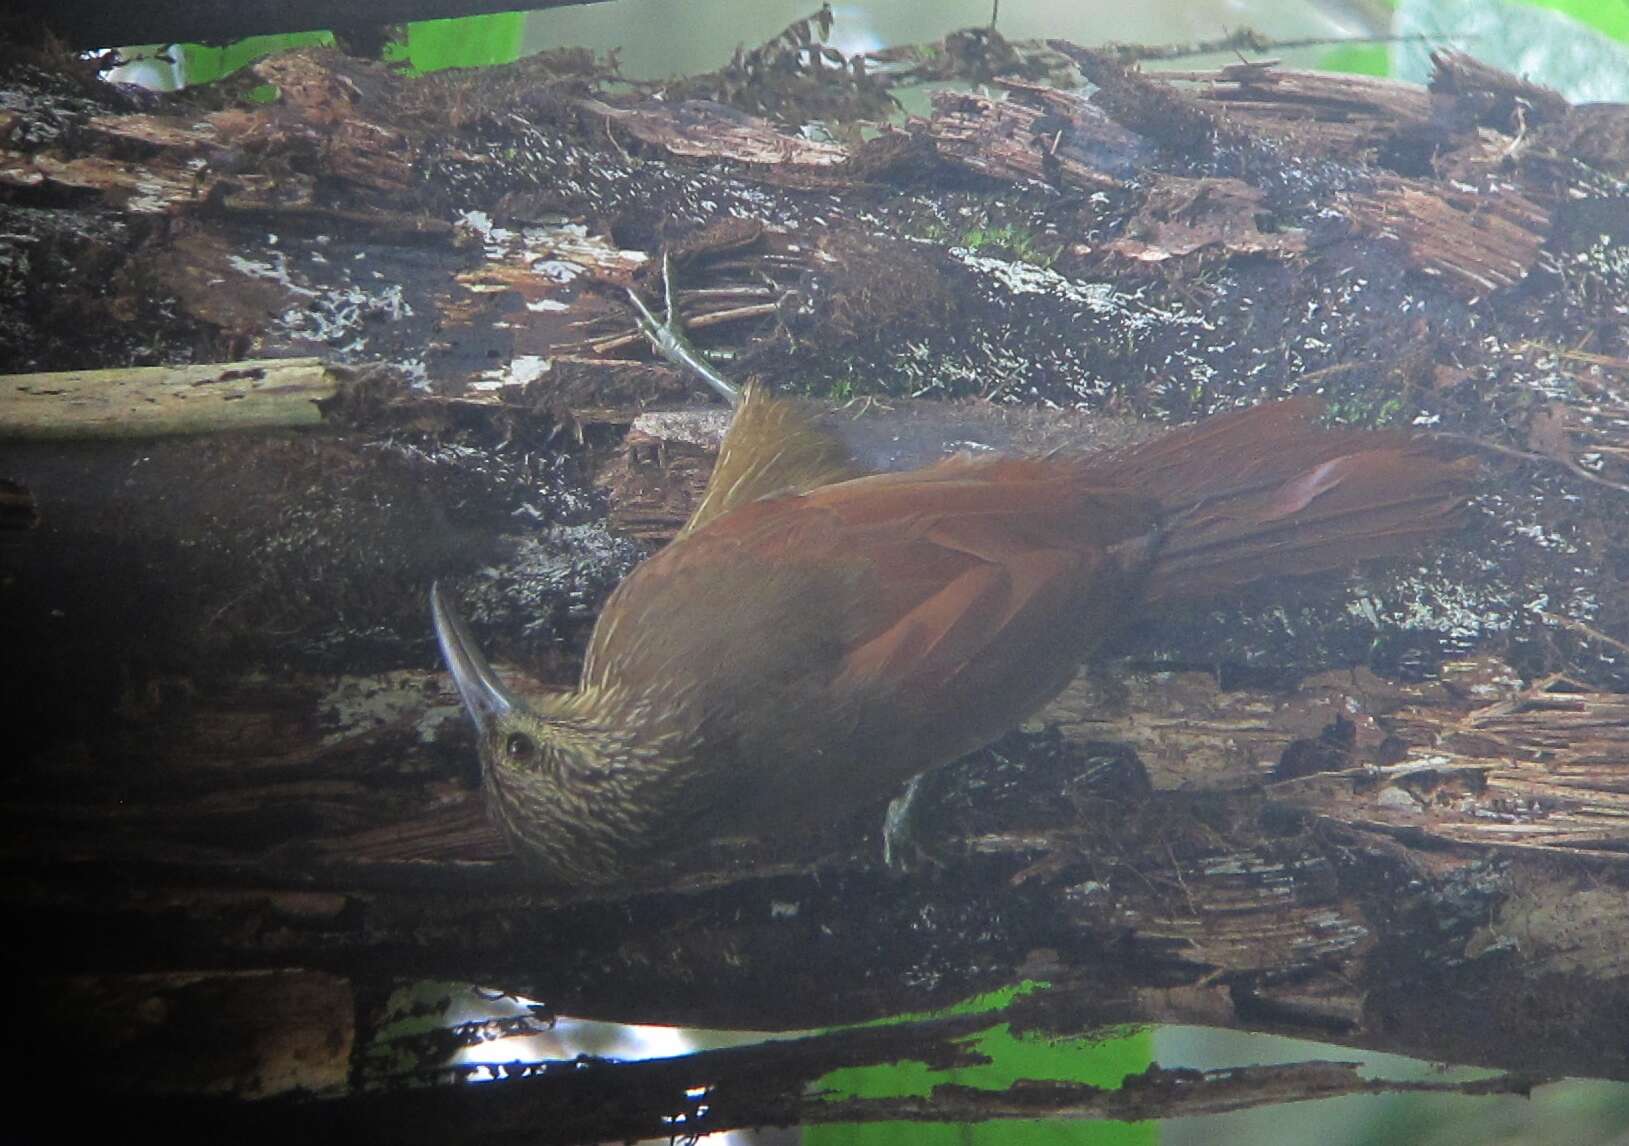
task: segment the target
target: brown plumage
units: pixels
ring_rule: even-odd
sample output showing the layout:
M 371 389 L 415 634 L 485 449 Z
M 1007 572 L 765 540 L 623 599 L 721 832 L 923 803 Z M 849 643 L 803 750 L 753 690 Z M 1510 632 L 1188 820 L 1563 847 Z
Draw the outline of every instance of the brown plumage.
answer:
M 438 591 L 435 604 L 442 643 L 479 728 L 491 805 L 519 851 L 557 881 L 591 884 L 630 875 L 700 838 L 789 832 L 888 796 L 910 777 L 988 743 L 1054 697 L 1101 640 L 1147 605 L 1217 594 L 1265 576 L 1313 573 L 1405 550 L 1453 525 L 1469 475 L 1402 433 L 1318 428 L 1316 403 L 1297 399 L 1211 419 L 1126 450 L 1092 457 L 951 459 L 912 472 L 856 477 L 826 435 L 789 403 L 749 391 L 702 509 L 681 537 L 636 569 L 605 604 L 577 691 L 527 706 L 503 690 Z

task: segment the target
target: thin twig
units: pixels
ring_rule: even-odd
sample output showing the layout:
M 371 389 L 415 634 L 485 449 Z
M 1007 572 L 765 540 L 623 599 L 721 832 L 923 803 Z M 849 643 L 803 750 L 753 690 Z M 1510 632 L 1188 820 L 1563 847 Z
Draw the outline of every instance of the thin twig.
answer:
M 1618 640 L 1581 621 L 1559 614 L 1535 610 L 1538 616 L 1547 621 L 1580 634 L 1594 641 L 1607 645 L 1629 655 L 1629 644 Z
M 1429 38 L 1422 35 L 1381 35 L 1350 37 L 1318 37 L 1278 39 L 1261 36 L 1247 28 L 1219 39 L 1180 45 L 1108 45 L 1102 49 L 1123 62 L 1176 59 L 1244 50 L 1260 52 L 1313 47 L 1365 44 L 1384 44 L 1429 43 Z
M 1560 458 L 1545 454 L 1522 450 L 1476 436 L 1451 432 L 1438 432 L 1430 436 L 1436 439 L 1455 442 L 1529 462 L 1557 464 L 1584 480 L 1624 493 L 1629 493 L 1629 484 L 1616 482 L 1596 474 L 1569 458 Z
M 1567 360 L 1582 362 L 1614 370 L 1629 371 L 1629 359 L 1578 350 L 1567 349 L 1535 340 L 1525 340 L 1515 346 L 1516 351 L 1535 350 Z
M 688 329 L 699 329 L 730 322 L 766 316 L 777 313 L 777 303 L 764 303 L 721 310 L 691 318 L 686 316 L 685 324 Z M 584 345 L 595 354 L 602 355 L 644 342 L 644 337 L 639 331 L 632 331 L 605 339 L 560 348 L 565 351 Z
M 1346 372 L 1367 365 L 1375 365 L 1371 363 L 1352 361 L 1338 363 L 1297 376 L 1296 382 L 1301 383 L 1315 381 L 1330 376 Z

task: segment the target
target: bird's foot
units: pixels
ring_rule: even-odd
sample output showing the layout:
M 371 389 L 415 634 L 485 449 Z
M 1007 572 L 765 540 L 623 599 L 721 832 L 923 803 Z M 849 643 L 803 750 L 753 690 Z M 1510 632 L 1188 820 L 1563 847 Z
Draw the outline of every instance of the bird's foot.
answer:
M 637 325 L 656 351 L 673 364 L 693 372 L 732 406 L 738 406 L 742 399 L 741 388 L 727 379 L 708 362 L 699 350 L 684 334 L 675 303 L 669 255 L 664 251 L 662 258 L 663 278 L 666 318 L 659 321 L 634 289 L 628 288 L 628 296 L 635 309 Z

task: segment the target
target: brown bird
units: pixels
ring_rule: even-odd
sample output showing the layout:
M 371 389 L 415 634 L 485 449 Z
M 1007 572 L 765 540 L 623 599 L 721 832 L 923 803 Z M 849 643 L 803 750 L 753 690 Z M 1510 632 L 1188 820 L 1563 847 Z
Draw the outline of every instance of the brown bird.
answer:
M 1469 478 L 1463 463 L 1445 461 L 1405 433 L 1318 427 L 1316 402 L 1297 398 L 1209 419 L 1123 451 L 1087 457 L 952 458 L 914 471 L 863 476 L 798 404 L 748 388 L 699 511 L 677 539 L 638 567 L 609 598 L 594 630 L 578 689 L 526 704 L 509 691 L 485 662 L 441 589 L 431 591 L 441 647 L 477 727 L 489 805 L 516 850 L 551 880 L 581 886 L 636 876 L 700 840 L 791 833 L 888 797 L 910 778 L 987 744 L 1059 694 L 1092 650 L 1141 610 L 1225 592 L 1266 576 L 1309 574 L 1404 551 L 1455 524 Z

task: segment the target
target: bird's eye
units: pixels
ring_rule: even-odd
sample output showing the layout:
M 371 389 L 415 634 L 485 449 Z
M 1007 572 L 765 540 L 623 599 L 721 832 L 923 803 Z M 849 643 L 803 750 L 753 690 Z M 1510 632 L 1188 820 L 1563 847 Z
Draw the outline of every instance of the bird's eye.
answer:
M 537 749 L 535 742 L 524 733 L 514 732 L 509 735 L 505 743 L 505 752 L 508 759 L 516 763 L 524 764 L 528 763 L 535 757 Z

